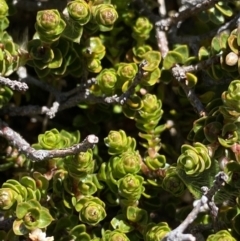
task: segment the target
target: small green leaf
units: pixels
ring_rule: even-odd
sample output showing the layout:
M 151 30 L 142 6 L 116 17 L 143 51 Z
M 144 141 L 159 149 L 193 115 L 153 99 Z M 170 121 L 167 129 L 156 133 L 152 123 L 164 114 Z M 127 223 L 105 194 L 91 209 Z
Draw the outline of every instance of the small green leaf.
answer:
M 39 228 L 44 228 L 48 226 L 53 220 L 53 219 L 49 212 L 44 210 L 41 210 L 40 212 L 40 216 L 38 222 L 39 220 L 38 225 Z
M 219 53 L 221 50 L 221 48 L 219 36 L 216 36 L 212 39 L 211 43 L 212 51 L 213 49 L 214 53 Z
M 194 87 L 197 83 L 198 78 L 197 77 L 197 76 L 191 73 L 186 73 L 186 75 L 188 83 L 188 87 L 190 88 Z
M 22 203 L 21 203 L 17 205 L 16 214 L 17 218 L 22 219 L 28 211 L 29 208 L 31 208 L 31 205 L 25 202 L 24 202 Z
M 208 58 L 210 54 L 208 50 L 207 51 L 206 47 L 202 46 L 199 50 L 198 55 L 199 60 L 204 60 Z
M 35 71 L 39 77 L 39 78 L 43 78 L 47 76 L 50 72 L 50 69 L 46 68 L 44 69 L 40 69 L 35 67 L 35 69 L 34 67 Z
M 189 55 L 189 49 L 187 45 L 181 45 L 179 46 L 173 49 L 175 50 L 172 51 L 179 53 L 181 56 L 183 60 L 182 60 L 183 62 L 181 63 L 183 63 L 188 59 Z
M 143 55 L 143 60 L 144 58 L 147 62 L 147 65 L 142 68 L 146 71 L 152 71 L 157 68 L 158 68 L 159 65 L 161 61 L 161 55 L 159 51 L 149 51 Z
M 135 222 L 141 224 L 147 224 L 148 220 L 148 214 L 146 210 L 136 207 L 132 206 L 128 206 L 127 209 L 127 219 L 132 222 Z
M 238 54 L 238 49 L 239 47 L 236 36 L 234 33 L 235 32 L 232 32 L 228 39 L 228 44 L 230 48 L 234 53 Z
M 159 68 L 157 68 L 151 72 L 147 72 L 146 76 L 145 74 L 141 82 L 143 84 L 141 85 L 148 86 L 153 86 L 157 82 L 161 75 L 161 72 Z
M 240 27 L 238 27 L 236 32 L 237 36 L 237 43 L 239 47 L 240 45 Z
M 63 58 L 60 50 L 56 48 L 57 49 L 53 49 L 54 53 L 54 57 L 52 61 L 48 64 L 48 67 L 51 69 L 55 69 L 60 67 L 62 63 Z
M 23 220 L 15 220 L 13 223 L 13 230 L 16 236 L 17 235 L 24 235 L 30 232 L 29 231 L 25 226 L 24 227 Z
M 224 32 L 223 31 L 220 35 L 220 42 L 221 48 L 225 50 L 227 47 L 227 43 L 229 35 L 228 33 Z
M 110 222 L 113 228 L 120 231 L 124 233 L 128 233 L 132 231 L 133 229 L 134 231 L 134 227 L 129 224 L 127 220 L 123 214 L 120 214 L 118 215 L 111 220 L 111 222 Z
M 202 192 L 201 187 L 205 186 L 210 187 L 211 187 L 214 180 L 215 175 L 219 172 L 219 166 L 217 161 L 213 160 L 210 168 L 201 173 L 201 175 L 197 176 L 191 176 L 187 175 L 183 169 L 177 168 L 176 170 L 178 175 L 182 180 L 187 187 L 189 191 L 193 194 L 196 199 L 200 198 L 202 196 Z
M 224 16 L 222 14 L 217 8 L 213 7 L 214 8 L 209 9 L 209 17 L 211 21 L 217 25 L 223 24 L 225 20 Z
M 80 42 L 82 35 L 83 31 L 83 27 L 75 21 L 71 21 L 67 22 L 67 25 L 62 34 L 62 36 L 63 36 L 68 39 L 76 43 L 80 43 Z
M 171 69 L 174 65 L 178 63 L 182 63 L 183 61 L 183 59 L 181 55 L 177 52 L 173 51 L 169 51 L 163 61 L 163 65 L 164 69 L 169 70 L 167 69 Z
M 78 237 L 78 234 L 85 232 L 86 232 L 86 226 L 83 224 L 82 224 L 75 226 L 72 230 L 71 228 L 70 234 L 76 237 Z
M 217 2 L 219 3 L 215 4 L 215 7 L 224 15 L 228 17 L 231 17 L 233 13 L 233 12 L 232 8 L 227 5 L 229 4 L 227 4 L 222 1 L 223 2 Z
M 25 176 L 21 178 L 20 182 L 23 186 L 31 188 L 32 190 L 36 190 L 36 185 L 35 180 L 30 177 L 26 176 Z

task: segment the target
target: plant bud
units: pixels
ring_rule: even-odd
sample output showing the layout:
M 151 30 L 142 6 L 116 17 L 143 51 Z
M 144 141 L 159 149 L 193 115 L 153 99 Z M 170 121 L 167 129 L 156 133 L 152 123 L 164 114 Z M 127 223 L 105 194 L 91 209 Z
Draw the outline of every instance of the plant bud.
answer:
M 229 66 L 233 66 L 237 64 L 238 60 L 238 58 L 239 58 L 237 54 L 233 52 L 229 52 L 231 53 L 228 53 L 225 59 L 225 63 Z

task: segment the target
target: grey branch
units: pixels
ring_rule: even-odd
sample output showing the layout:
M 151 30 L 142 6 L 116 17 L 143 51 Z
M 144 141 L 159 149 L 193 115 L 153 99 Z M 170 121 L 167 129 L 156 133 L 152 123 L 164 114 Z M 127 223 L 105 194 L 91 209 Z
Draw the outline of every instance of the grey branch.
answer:
M 54 101 L 51 108 L 45 107 L 46 114 L 50 119 L 54 118 L 59 109 L 60 104 L 58 103 L 60 102 Z
M 156 23 L 156 26 L 160 28 L 161 30 L 168 31 L 171 26 L 174 25 L 175 25 L 184 20 L 200 12 L 215 6 L 213 5 L 220 1 L 218 0 L 204 0 L 200 3 L 197 3 L 197 4 L 191 7 L 187 8 L 180 12 L 175 13 L 173 16 L 161 20 Z
M 201 62 L 195 65 L 183 66 L 176 65 L 176 66 L 172 68 L 172 71 L 173 77 L 177 80 L 184 91 L 191 104 L 195 109 L 199 116 L 205 116 L 206 112 L 201 102 L 195 93 L 194 90 L 188 87 L 187 79 L 186 74 L 188 72 L 196 72 L 207 68 L 213 64 L 219 63 L 220 59 L 218 55 L 211 58 Z
M 181 66 L 177 66 L 173 68 L 172 69 L 173 75 L 178 75 L 177 72 L 179 72 L 179 71 L 187 73 L 188 72 L 196 72 L 210 67 L 211 65 L 216 64 L 220 62 L 220 56 L 218 55 L 215 56 L 206 60 L 200 62 L 195 65 Z M 180 69 L 181 67 L 181 71 Z
M 77 105 L 82 102 L 90 103 L 95 104 L 93 103 L 112 104 L 119 104 L 123 105 L 126 101 L 134 92 L 136 87 L 144 76 L 145 70 L 144 72 L 143 67 L 148 63 L 144 59 L 139 65 L 138 72 L 129 88 L 126 92 L 119 96 L 115 95 L 107 97 L 105 96 L 96 96 L 90 93 L 88 89 L 76 88 L 76 92 L 74 91 L 69 94 L 75 94 L 69 97 L 66 101 L 59 102 L 57 101 L 54 106 L 50 108 L 43 106 L 44 107 L 31 105 L 25 106 L 13 106 L 3 107 L 0 112 L 3 114 L 7 114 L 11 116 L 22 116 L 42 114 L 46 114 L 50 117 L 52 117 L 56 114 L 56 110 L 60 111 L 71 108 Z M 64 92 L 60 94 L 65 97 L 70 95 L 67 93 Z M 95 79 L 90 79 L 87 85 L 93 83 Z M 59 97 L 60 100 L 64 98 Z
M 8 79 L 10 78 L 6 78 L 2 76 L 0 76 L 0 84 L 4 86 L 7 86 L 13 90 L 21 91 L 25 91 L 29 89 L 28 88 L 27 84 L 19 81 Z
M 55 150 L 37 150 L 31 147 L 29 143 L 25 140 L 16 132 L 12 129 L 4 122 L 0 119 L 0 136 L 4 137 L 9 143 L 11 145 L 17 148 L 20 153 L 22 153 L 28 158 L 33 161 L 39 162 L 40 161 L 46 160 L 52 158 L 60 157 L 64 157 L 70 155 L 74 155 L 80 152 L 84 152 L 88 150 L 89 149 L 94 147 L 94 145 L 98 143 L 98 137 L 94 135 L 89 135 L 80 143 L 74 145 L 68 148 L 61 149 Z
M 215 176 L 215 180 L 212 187 L 209 189 L 205 187 L 203 188 L 205 191 L 202 196 L 200 200 L 198 200 L 197 204 L 182 223 L 175 229 L 168 233 L 167 236 L 161 241 L 196 241 L 196 238 L 191 234 L 183 234 L 183 233 L 192 222 L 196 219 L 198 215 L 205 207 L 207 205 L 211 212 L 211 208 L 214 196 L 218 190 L 222 188 L 225 184 L 227 182 L 228 176 L 224 172 L 220 172 Z
M 185 69 L 177 65 L 176 66 L 172 68 L 172 73 L 174 77 L 179 83 L 186 95 L 191 104 L 195 109 L 199 116 L 205 116 L 206 114 L 206 112 L 201 102 L 197 96 L 196 95 L 193 89 L 189 88 L 187 84 L 187 79 Z

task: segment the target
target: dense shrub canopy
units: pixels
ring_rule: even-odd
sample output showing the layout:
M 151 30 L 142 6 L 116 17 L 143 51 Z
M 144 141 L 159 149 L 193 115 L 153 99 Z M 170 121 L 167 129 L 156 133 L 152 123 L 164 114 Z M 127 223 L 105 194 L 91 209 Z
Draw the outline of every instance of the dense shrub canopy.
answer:
M 0 0 L 0 170 L 1 174 L 0 199 L 0 239 L 4 241 L 91 241 L 140 241 L 205 240 L 209 241 L 240 240 L 240 214 L 239 210 L 240 178 L 240 93 L 240 5 L 239 1 L 193 0 L 168 1 L 162 0 L 43 0 Z

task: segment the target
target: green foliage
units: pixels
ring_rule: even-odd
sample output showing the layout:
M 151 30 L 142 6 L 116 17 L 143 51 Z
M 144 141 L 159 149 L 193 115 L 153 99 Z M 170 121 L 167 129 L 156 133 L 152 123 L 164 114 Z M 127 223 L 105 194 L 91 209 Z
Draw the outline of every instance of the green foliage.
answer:
M 204 11 L 200 14 L 199 15 L 200 20 L 206 22 L 210 21 L 217 25 L 223 24 L 225 20 L 226 17 L 231 17 L 233 13 L 233 11 L 231 7 L 226 3 L 223 1 L 218 1 L 220 2 L 216 3 L 214 7 L 209 9 L 208 11 Z
M 117 80 L 116 71 L 113 69 L 103 69 L 99 75 L 98 75 L 96 79 L 97 79 L 97 83 L 102 93 L 106 94 L 107 95 L 112 95 L 114 93 L 116 82 L 117 84 Z
M 36 18 L 36 22 L 35 26 L 37 34 L 40 40 L 46 43 L 51 43 L 59 39 L 59 38 L 61 34 L 64 30 L 66 26 L 66 24 L 63 19 L 61 19 L 60 13 L 56 10 L 46 10 L 44 11 L 39 11 Z
M 67 10 L 69 14 L 70 18 L 82 25 L 84 25 L 88 23 L 91 17 L 90 8 L 88 4 L 84 1 L 80 0 L 76 1 L 73 1 L 69 2 L 67 6 Z
M 147 18 L 143 17 L 139 17 L 136 21 L 133 27 L 133 32 L 132 34 L 133 38 L 137 40 L 138 42 L 143 41 L 149 38 L 149 35 L 153 27 L 153 26 Z
M 44 228 L 48 226 L 53 220 L 53 219 L 48 210 L 43 207 L 35 200 L 29 200 L 29 201 L 18 204 L 16 210 L 16 215 L 17 219 L 14 221 L 13 226 L 13 230 L 16 235 L 22 235 L 29 232 L 29 230 L 33 230 L 37 228 Z
M 223 239 L 225 240 L 234 241 L 237 239 L 233 238 L 229 232 L 225 230 L 222 230 L 220 231 L 215 234 L 210 235 L 207 240 L 208 241 L 219 241 Z
M 11 89 L 7 87 L 3 86 L 1 86 L 0 89 L 0 107 L 2 107 L 8 103 L 12 97 L 13 93 Z
M 119 195 L 124 198 L 131 201 L 134 201 L 139 199 L 141 195 L 144 190 L 144 187 L 142 186 L 143 182 L 143 177 L 136 175 L 130 174 L 130 173 L 119 179 L 117 183 Z
M 225 120 L 228 121 L 233 121 L 233 122 L 237 121 L 239 114 L 240 110 L 239 101 L 239 93 L 238 89 L 240 85 L 240 81 L 239 80 L 235 80 L 233 81 L 232 81 L 228 88 L 228 90 L 222 93 L 222 100 L 224 105 L 223 106 L 220 110 L 224 116 Z
M 108 230 L 104 233 L 104 235 L 101 240 L 106 241 L 111 241 L 118 240 L 129 241 L 128 237 L 123 233 L 117 230 L 112 231 Z
M 100 5 L 93 6 L 92 9 L 92 13 L 94 21 L 98 24 L 100 31 L 104 31 L 103 32 L 111 30 L 113 28 L 113 24 L 114 24 L 118 17 L 118 14 L 115 9 L 113 5 L 109 4 L 98 4 Z
M 177 163 L 178 168 L 183 169 L 187 175 L 199 176 L 198 175 L 205 170 L 209 169 L 211 165 L 211 160 L 208 154 L 208 151 L 206 147 L 200 143 L 195 143 L 193 147 L 189 145 L 184 145 L 180 148 L 182 153 L 179 157 Z
M 34 144 L 33 145 L 34 148 L 38 149 L 42 149 L 49 150 L 63 148 L 68 147 L 79 142 L 80 140 L 80 135 L 79 131 L 73 132 L 75 133 L 70 133 L 64 130 L 61 130 L 60 133 L 57 129 L 53 129 L 48 131 L 47 130 L 44 134 L 40 134 L 38 137 L 38 143 Z
M 78 154 L 74 156 L 69 156 L 64 160 L 64 164 L 67 171 L 68 170 L 69 175 L 76 178 L 87 175 L 88 174 L 93 173 L 95 164 L 93 158 L 93 154 L 91 149 L 90 149 L 86 152 L 81 152 Z
M 212 221 L 210 217 L 214 210 L 200 210 L 197 219 L 193 217 L 184 233 L 203 227 L 202 239 L 208 241 L 239 240 L 240 206 L 240 61 L 240 29 L 235 22 L 240 6 L 238 2 L 216 2 L 199 13 L 188 11 L 192 1 L 166 1 L 167 12 L 161 30 L 156 21 L 165 17 L 156 16 L 159 7 L 157 1 L 99 0 L 70 0 L 65 6 L 45 7 L 51 1 L 34 1 L 43 6 L 32 11 L 24 11 L 10 1 L 0 0 L 0 115 L 0 168 L 1 176 L 0 201 L 1 221 L 0 240 L 7 241 L 50 241 L 54 240 L 65 241 L 161 241 L 177 226 L 185 223 L 185 219 L 192 208 L 193 200 L 202 198 L 204 190 L 213 186 L 216 174 L 221 170 L 229 176 L 226 184 L 214 196 L 210 203 L 218 205 L 218 216 Z M 26 19 L 29 25 L 20 27 L 29 29 L 28 40 L 18 40 L 14 29 L 21 18 Z M 88 143 L 90 139 L 79 138 L 95 133 L 100 141 L 96 144 Z M 15 87 L 23 82 L 27 82 L 29 88 L 25 95 Z M 50 157 L 41 161 L 31 160 L 35 151 L 39 156 L 51 153 Z M 11 138 L 14 132 L 7 128 L 7 124 L 21 133 Z M 27 76 L 22 76 L 20 67 L 26 67 Z M 177 77 L 174 66 L 182 70 Z M 10 227 L 1 225 L 3 221 L 10 222 Z M 170 43 L 164 47 L 164 35 Z M 53 101 L 60 107 L 54 111 Z M 55 119 L 47 119 L 55 111 Z M 22 141 L 22 136 L 32 144 Z M 178 7 L 184 9 L 175 14 Z M 47 112 L 48 117 L 41 116 Z
M 168 223 L 162 222 L 161 223 L 155 224 L 152 223 L 148 225 L 147 231 L 145 235 L 146 235 L 146 241 L 162 240 L 167 233 L 171 231 L 167 224 Z
M 104 210 L 105 204 L 98 198 L 93 197 L 89 196 L 91 197 L 85 197 L 81 199 L 76 203 L 75 208 L 78 213 L 79 211 L 79 219 L 84 223 L 91 225 L 96 225 L 106 217 L 106 213 L 105 208 Z
M 112 131 L 107 135 L 109 136 L 104 139 L 105 144 L 109 147 L 108 152 L 111 156 L 112 155 L 120 154 L 128 150 L 134 150 L 136 146 L 136 142 L 135 139 L 132 138 L 127 136 L 125 132 L 122 130 L 118 131 Z

